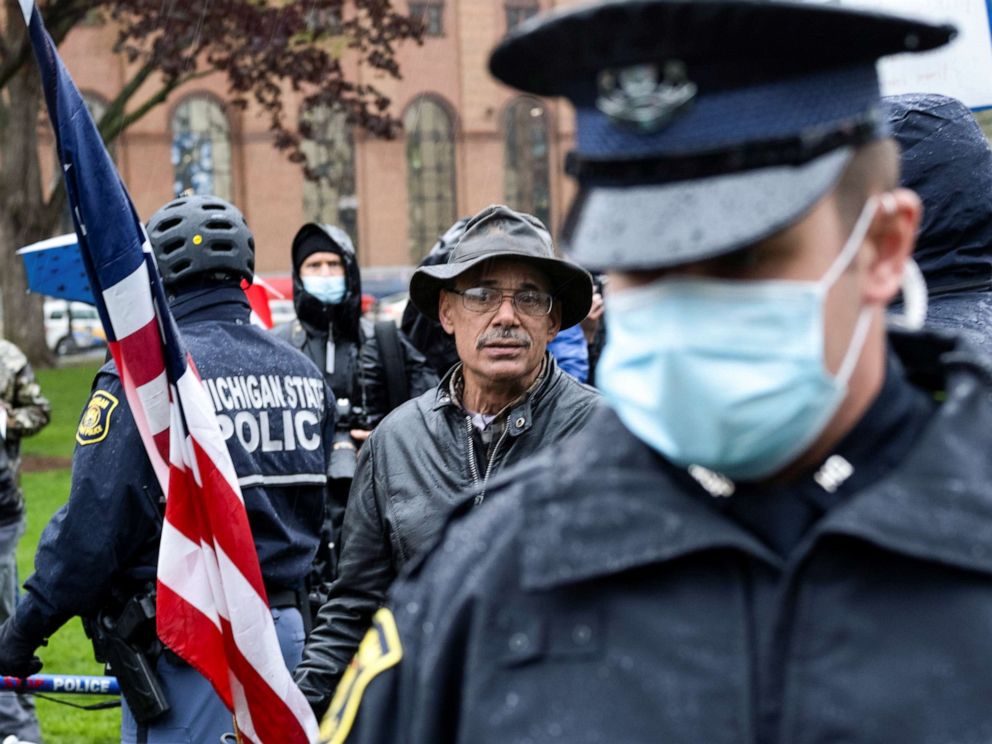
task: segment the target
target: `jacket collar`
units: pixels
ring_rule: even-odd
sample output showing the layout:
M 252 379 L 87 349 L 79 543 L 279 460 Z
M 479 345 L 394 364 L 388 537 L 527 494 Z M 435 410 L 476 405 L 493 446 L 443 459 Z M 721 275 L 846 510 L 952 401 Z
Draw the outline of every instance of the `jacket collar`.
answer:
M 250 320 L 250 307 L 245 293 L 239 286 L 209 286 L 182 293 L 170 299 L 169 307 L 177 321 L 194 322 L 201 320 L 219 320 L 240 321 L 247 324 Z
M 542 488 L 524 496 L 523 587 L 539 589 L 582 581 L 653 563 L 664 562 L 699 551 L 720 548 L 735 548 L 774 563 L 780 560 L 755 537 L 705 502 L 709 496 L 692 480 L 632 435 L 606 405 L 599 406 L 578 436 L 565 446 L 541 453 Z
M 534 407 L 558 381 L 562 373 L 551 354 L 546 352 L 543 371 L 529 390 L 509 407 L 510 436 L 516 436 L 530 429 L 533 424 Z M 461 374 L 462 364 L 458 363 L 447 372 L 435 390 L 435 398 L 432 410 L 438 410 L 450 407 L 460 412 L 464 410 L 457 395 L 453 391 L 457 388 L 456 381 Z M 500 412 L 501 417 L 507 408 Z
M 742 526 L 706 502 L 709 497 L 695 481 L 629 433 L 612 411 L 603 405 L 575 440 L 544 455 L 542 484 L 524 498 L 523 586 L 536 589 L 573 583 L 708 550 L 736 549 L 780 568 L 785 562 Z M 946 394 L 945 400 L 907 458 L 883 479 L 831 511 L 812 531 L 799 556 L 813 549 L 818 538 L 827 534 L 847 534 L 909 556 L 992 573 L 992 458 L 975 458 L 975 442 L 985 441 L 992 426 L 992 370 L 958 341 L 947 337 L 900 334 L 892 343 L 913 382 Z
M 942 562 L 966 569 L 992 573 L 992 494 L 989 489 L 992 478 L 992 458 L 975 456 L 983 450 L 975 444 L 988 441 L 988 432 L 992 431 L 991 370 L 980 358 L 970 356 L 961 344 L 945 354 L 946 385 L 944 402 L 902 465 L 850 501 L 829 512 L 813 531 L 813 537 L 829 534 L 843 534 L 858 537 L 890 550 L 914 557 Z

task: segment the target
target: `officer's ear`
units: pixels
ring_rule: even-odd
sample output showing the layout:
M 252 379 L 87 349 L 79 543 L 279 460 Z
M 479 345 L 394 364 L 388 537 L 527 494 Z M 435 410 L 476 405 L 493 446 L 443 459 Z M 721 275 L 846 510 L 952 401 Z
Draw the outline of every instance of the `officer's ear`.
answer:
M 443 288 L 439 294 L 438 305 L 438 317 L 444 331 L 450 335 L 454 335 L 453 308 L 453 299 L 457 296 Z
M 900 290 L 906 263 L 912 254 L 922 214 L 922 203 L 916 193 L 908 189 L 899 188 L 876 196 L 881 201 L 866 240 L 871 250 L 867 270 L 867 279 L 864 290 L 866 303 L 887 306 L 896 296 Z

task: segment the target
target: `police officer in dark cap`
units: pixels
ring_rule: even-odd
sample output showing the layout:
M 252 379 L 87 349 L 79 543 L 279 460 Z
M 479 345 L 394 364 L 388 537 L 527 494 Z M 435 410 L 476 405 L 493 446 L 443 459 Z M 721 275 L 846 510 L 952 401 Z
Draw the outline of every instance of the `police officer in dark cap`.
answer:
M 498 479 L 485 506 L 451 522 L 439 546 L 397 584 L 356 660 L 353 687 L 340 686 L 331 709 L 358 713 L 325 721 L 325 734 L 350 742 L 601 742 L 693 744 L 980 742 L 992 732 L 992 549 L 992 469 L 987 446 L 992 423 L 992 383 L 983 359 L 956 338 L 886 330 L 885 307 L 899 291 L 921 212 L 918 196 L 898 186 L 898 152 L 885 131 L 874 62 L 880 55 L 937 48 L 953 36 L 953 28 L 825 5 L 743 0 L 626 0 L 566 11 L 523 25 L 492 54 L 491 69 L 500 80 L 530 93 L 568 96 L 577 108 L 577 149 L 570 162 L 580 187 L 566 233 L 574 259 L 610 272 L 606 311 L 608 338 L 598 379 L 609 404 L 577 437 Z
M 254 239 L 239 209 L 216 196 L 185 196 L 165 204 L 146 225 L 172 313 L 211 400 L 241 488 L 280 647 L 289 669 L 299 661 L 303 644 L 303 583 L 316 553 L 324 510 L 328 460 L 326 446 L 334 429 L 334 409 L 327 406 L 332 395 L 317 367 L 300 353 L 249 321 L 250 309 L 240 283 L 254 276 Z M 155 635 L 154 593 L 165 500 L 143 447 L 114 362 L 100 369 L 77 429 L 70 497 L 41 534 L 33 573 L 14 615 L 0 629 L 0 673 L 26 676 L 42 666 L 33 651 L 74 615 L 81 616 L 100 660 L 110 662 L 124 692 L 120 741 L 131 744 L 213 744 L 233 728 L 230 713 L 204 676 L 164 648 Z M 143 656 L 161 687 L 168 709 L 157 713 L 161 706 L 146 695 L 152 684 L 143 678 L 137 655 Z M 126 655 L 108 656 L 108 646 L 130 648 Z

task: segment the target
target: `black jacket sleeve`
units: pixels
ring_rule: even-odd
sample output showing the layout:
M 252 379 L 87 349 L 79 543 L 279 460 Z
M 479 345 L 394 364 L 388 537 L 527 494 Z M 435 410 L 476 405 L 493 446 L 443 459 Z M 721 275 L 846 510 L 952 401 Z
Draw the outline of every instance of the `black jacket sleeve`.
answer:
M 337 684 L 352 658 L 376 611 L 382 603 L 396 573 L 393 560 L 388 526 L 382 516 L 377 494 L 383 487 L 377 480 L 375 465 L 376 438 L 374 434 L 361 449 L 344 521 L 337 579 L 330 585 L 328 598 L 320 610 L 313 630 L 306 644 L 301 662 L 295 670 L 294 677 L 313 708 L 320 714 L 326 709 Z

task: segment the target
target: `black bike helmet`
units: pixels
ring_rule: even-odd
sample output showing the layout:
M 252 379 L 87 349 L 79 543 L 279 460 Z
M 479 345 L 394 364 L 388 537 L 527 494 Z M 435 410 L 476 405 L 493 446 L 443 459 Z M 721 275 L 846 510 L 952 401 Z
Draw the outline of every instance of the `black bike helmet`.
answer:
M 194 195 L 177 198 L 160 208 L 147 222 L 147 231 L 164 285 L 171 287 L 196 277 L 225 278 L 243 278 L 251 282 L 254 275 L 254 239 L 240 210 L 219 197 Z

